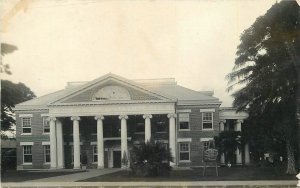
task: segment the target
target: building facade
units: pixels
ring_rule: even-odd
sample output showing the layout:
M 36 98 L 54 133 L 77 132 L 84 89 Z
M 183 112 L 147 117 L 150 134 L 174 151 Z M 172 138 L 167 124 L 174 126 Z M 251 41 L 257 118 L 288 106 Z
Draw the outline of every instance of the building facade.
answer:
M 202 152 L 209 147 L 210 141 L 222 131 L 232 129 L 241 132 L 243 120 L 247 117 L 247 113 L 237 113 L 231 108 L 220 108 L 221 101 L 213 96 L 213 92 L 199 92 L 180 86 L 172 79 L 129 80 L 111 73 L 89 82 L 77 82 L 69 83 L 65 89 L 18 104 L 15 108 L 16 117 L 17 161 L 18 169 L 71 168 L 80 169 L 83 157 L 87 157 L 88 168 L 122 168 L 122 159 L 129 157 L 132 146 L 140 144 L 151 139 L 162 143 L 169 148 L 174 159 L 171 165 L 181 167 L 199 166 L 203 165 Z M 249 163 L 249 148 L 246 144 L 244 151 L 236 150 L 236 164 Z M 223 154 L 220 159 L 221 164 L 225 162 Z

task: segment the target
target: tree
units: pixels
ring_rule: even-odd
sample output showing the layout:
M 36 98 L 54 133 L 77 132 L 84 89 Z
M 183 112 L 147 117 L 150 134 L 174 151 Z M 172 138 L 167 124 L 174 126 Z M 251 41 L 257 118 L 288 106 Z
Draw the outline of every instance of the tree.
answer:
M 133 148 L 130 155 L 130 168 L 132 169 L 132 173 L 133 175 L 142 176 L 159 176 L 168 175 L 171 170 L 169 163 L 172 159 L 171 153 L 169 149 L 165 148 L 163 144 L 159 142 L 155 142 L 151 138 L 150 142 L 142 143 L 141 145 L 137 146 L 133 146 Z
M 296 132 L 297 124 L 299 125 L 300 116 L 296 112 L 300 110 L 300 63 L 299 59 L 300 45 L 300 10 L 296 1 L 282 1 L 275 4 L 268 10 L 266 14 L 256 19 L 250 28 L 246 29 L 241 36 L 234 67 L 231 73 L 228 75 L 229 83 L 228 91 L 230 91 L 237 85 L 245 85 L 242 89 L 235 91 L 232 95 L 234 98 L 233 106 L 238 108 L 238 111 L 248 108 L 249 114 L 249 122 L 258 119 L 266 121 L 268 125 L 272 125 L 272 117 L 276 119 L 276 130 L 283 130 L 281 137 L 285 142 L 287 157 L 287 168 L 286 173 L 291 174 L 295 174 L 295 150 L 298 140 Z
M 15 124 L 15 122 L 13 108 L 16 104 L 32 99 L 37 96 L 33 93 L 27 86 L 22 83 L 20 83 L 16 84 L 10 81 L 6 80 L 1 80 L 1 131 L 4 131 L 11 130 L 11 126 Z
M 16 46 L 9 44 L 5 43 L 1 43 L 1 56 L 5 56 L 5 55 L 13 52 L 18 49 Z M 0 73 L 5 72 L 3 73 L 10 74 L 11 74 L 11 71 L 9 70 L 10 68 L 8 64 L 3 64 L 2 60 L 0 63 Z

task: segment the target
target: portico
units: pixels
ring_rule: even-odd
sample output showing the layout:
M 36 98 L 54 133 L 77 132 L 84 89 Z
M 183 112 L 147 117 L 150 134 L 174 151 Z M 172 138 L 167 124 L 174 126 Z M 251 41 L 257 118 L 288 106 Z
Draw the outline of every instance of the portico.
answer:
M 221 108 L 220 111 L 220 118 L 219 122 L 220 126 L 220 132 L 225 131 L 242 131 L 242 124 L 244 121 L 248 116 L 248 114 L 244 112 L 236 112 L 236 109 L 232 108 Z M 243 152 L 238 148 L 236 148 L 235 155 L 235 163 L 240 166 L 243 162 Z M 250 164 L 250 157 L 249 146 L 246 142 L 244 152 L 244 162 L 246 165 Z M 225 157 L 224 153 L 222 153 L 220 158 L 220 162 L 221 164 L 225 164 Z
M 64 168 L 64 150 L 63 134 L 64 121 L 61 119 L 70 119 L 72 128 L 73 156 L 73 168 L 78 170 L 81 166 L 80 159 L 81 150 L 80 152 L 81 134 L 80 130 L 87 124 L 81 124 L 82 118 L 88 118 L 96 122 L 96 134 L 97 156 L 97 168 L 102 169 L 105 165 L 104 126 L 115 126 L 113 125 L 106 125 L 104 121 L 107 117 L 115 117 L 114 122 L 119 120 L 120 126 L 120 137 L 112 137 L 110 138 L 120 139 L 121 159 L 125 156 L 129 157 L 128 140 L 128 127 L 136 125 L 128 123 L 129 119 L 137 117 L 142 120 L 143 118 L 144 134 L 142 141 L 149 141 L 152 136 L 152 124 L 153 116 L 164 116 L 169 119 L 167 127 L 169 137 L 168 142 L 173 156 L 176 158 L 176 128 L 174 107 L 172 103 L 158 103 L 154 104 L 118 104 L 118 108 L 112 106 L 108 104 L 105 106 L 100 105 L 88 106 L 83 105 L 79 106 L 57 106 L 50 109 L 49 114 L 42 114 L 49 117 L 50 127 L 50 140 L 51 162 L 51 168 Z M 82 110 L 82 108 L 86 108 L 87 106 L 89 110 Z M 119 112 L 119 115 L 117 115 L 116 108 Z M 143 105 L 143 109 L 139 107 Z

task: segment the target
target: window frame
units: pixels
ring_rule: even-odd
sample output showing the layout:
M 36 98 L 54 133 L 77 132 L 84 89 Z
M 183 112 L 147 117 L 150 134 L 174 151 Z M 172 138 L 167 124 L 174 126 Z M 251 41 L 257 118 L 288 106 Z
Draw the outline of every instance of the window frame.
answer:
M 206 150 L 209 149 L 210 141 L 209 140 L 208 141 L 202 141 L 203 142 L 203 151 L 204 151 Z M 208 145 L 206 146 L 206 144 Z M 207 148 L 206 148 L 207 147 Z
M 189 131 L 190 129 L 190 113 L 179 113 L 178 116 L 179 127 L 179 131 Z M 188 126 L 188 128 L 181 128 L 181 122 L 187 122 Z M 187 118 L 188 121 L 182 121 L 181 118 Z M 187 115 L 187 117 L 180 117 L 184 115 Z
M 22 150 L 23 164 L 26 165 L 32 165 L 33 158 L 32 153 L 32 145 L 22 145 L 22 148 L 23 152 Z M 25 162 L 25 155 L 27 156 L 31 156 L 31 162 Z M 25 147 L 29 147 L 30 149 L 30 154 L 27 153 L 25 154 Z
M 179 154 L 179 162 L 190 162 L 190 142 L 179 142 L 179 146 L 178 150 Z M 188 155 L 189 159 L 187 160 L 182 160 L 180 154 L 183 153 L 188 153 Z M 183 144 L 187 144 L 188 148 L 188 151 L 181 151 L 181 145 Z
M 202 114 L 202 130 L 206 131 L 207 129 L 207 131 L 214 130 L 213 127 L 213 118 L 214 112 L 210 111 L 205 111 L 201 112 Z M 204 114 L 207 114 L 205 113 L 210 113 L 211 115 L 211 120 L 204 120 Z M 204 123 L 211 123 L 211 128 L 204 128 Z
M 135 126 L 136 126 L 135 129 L 135 134 L 145 134 L 145 122 L 137 122 Z M 144 129 L 142 131 L 138 129 Z
M 44 164 L 50 164 L 51 162 L 51 150 L 50 145 L 43 145 L 44 155 Z M 49 147 L 49 162 L 47 162 L 47 147 Z
M 31 135 L 32 133 L 32 117 L 21 117 L 22 129 L 22 133 L 20 134 L 25 135 Z M 29 119 L 29 125 L 24 127 L 24 121 L 25 119 Z M 30 132 L 24 132 L 24 129 L 30 129 Z
M 43 134 L 50 134 L 50 123 L 47 119 L 47 117 L 43 117 Z M 49 126 L 49 132 L 45 132 L 45 121 L 47 125 L 48 124 L 47 126 Z
M 93 145 L 93 150 L 92 148 L 93 152 L 93 163 L 98 163 L 98 146 L 97 145 Z M 95 152 L 96 149 L 97 152 Z M 96 160 L 95 161 L 95 159 L 96 159 Z

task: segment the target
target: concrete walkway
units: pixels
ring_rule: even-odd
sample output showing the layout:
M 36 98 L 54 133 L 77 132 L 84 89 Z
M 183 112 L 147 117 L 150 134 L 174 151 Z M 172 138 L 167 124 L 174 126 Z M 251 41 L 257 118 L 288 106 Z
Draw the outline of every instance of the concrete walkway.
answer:
M 46 182 L 39 182 L 5 183 L 2 184 L 2 187 L 59 187 L 63 186 L 72 187 L 80 187 L 82 188 L 91 186 L 96 187 L 107 188 L 136 187 L 145 187 L 149 188 L 154 187 L 177 187 L 177 188 L 181 187 L 185 188 L 189 187 L 206 188 L 238 188 L 242 187 L 247 188 L 288 188 L 296 188 L 297 180 L 290 180 L 286 181 L 280 180 L 274 181 L 204 181 L 182 182 Z
M 108 174 L 119 171 L 122 169 L 116 168 L 114 169 L 89 169 L 88 171 L 71 174 L 58 176 L 46 178 L 32 180 L 23 182 L 23 183 L 30 182 L 73 182 L 77 181 L 91 178 L 103 175 Z

